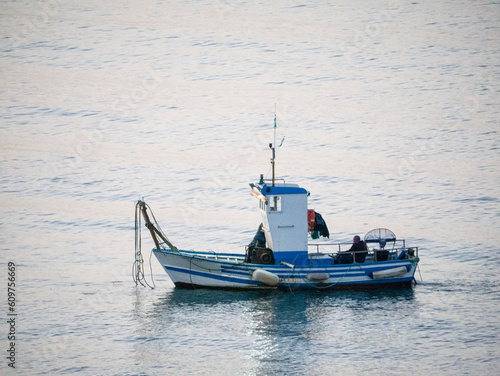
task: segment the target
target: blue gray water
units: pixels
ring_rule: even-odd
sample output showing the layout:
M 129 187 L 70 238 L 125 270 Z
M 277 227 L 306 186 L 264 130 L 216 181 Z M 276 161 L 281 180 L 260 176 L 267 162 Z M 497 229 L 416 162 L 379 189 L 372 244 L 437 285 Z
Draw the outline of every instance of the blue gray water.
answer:
M 499 128 L 500 88 L 500 4 L 496 1 L 320 1 L 255 3 L 244 1 L 127 1 L 107 3 L 94 1 L 44 0 L 39 2 L 5 1 L 0 4 L 0 218 L 1 282 L 6 292 L 8 262 L 16 263 L 16 369 L 8 367 L 8 305 L 5 291 L 1 299 L 0 373 L 7 375 L 449 375 L 495 375 L 500 367 L 500 287 L 497 256 L 500 242 L 500 139 Z M 190 291 L 176 290 L 154 258 L 151 263 L 156 289 L 136 287 L 130 274 L 134 257 L 134 202 L 144 197 L 172 242 L 180 248 L 243 253 L 260 222 L 256 199 L 250 197 L 248 184 L 270 174 L 268 142 L 272 142 L 275 107 L 278 127 L 277 173 L 289 182 L 299 183 L 311 192 L 310 203 L 328 222 L 332 241 L 345 242 L 376 227 L 388 227 L 412 246 L 420 246 L 419 284 L 411 289 L 364 292 L 311 292 L 299 293 Z M 143 250 L 148 263 L 152 240 L 143 238 Z

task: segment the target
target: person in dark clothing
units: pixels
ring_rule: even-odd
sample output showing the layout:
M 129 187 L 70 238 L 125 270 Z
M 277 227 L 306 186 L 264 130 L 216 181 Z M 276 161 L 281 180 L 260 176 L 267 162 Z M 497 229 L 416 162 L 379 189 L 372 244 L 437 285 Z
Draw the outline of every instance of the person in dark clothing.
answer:
M 334 262 L 336 264 L 347 264 L 353 262 L 353 255 L 354 253 L 354 258 L 357 263 L 364 263 L 365 259 L 368 252 L 368 249 L 365 242 L 361 240 L 361 238 L 357 235 L 353 237 L 353 244 L 349 250 L 340 253 L 335 257 Z
M 368 251 L 366 243 L 360 239 L 361 238 L 357 235 L 353 237 L 353 244 L 349 250 L 347 251 L 350 252 L 357 252 L 353 254 L 357 263 L 363 263 L 365 260 Z

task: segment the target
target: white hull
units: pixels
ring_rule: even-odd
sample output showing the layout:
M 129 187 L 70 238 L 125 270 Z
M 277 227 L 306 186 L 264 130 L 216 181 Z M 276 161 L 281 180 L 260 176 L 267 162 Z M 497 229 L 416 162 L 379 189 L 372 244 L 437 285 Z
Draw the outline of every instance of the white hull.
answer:
M 362 288 L 389 285 L 411 285 L 418 262 L 418 257 L 408 259 L 377 262 L 368 260 L 364 263 L 340 264 L 331 265 L 331 258 L 325 257 L 330 260 L 330 264 L 323 263 L 318 265 L 317 259 L 307 267 L 294 267 L 290 265 L 269 265 L 245 263 L 243 255 L 206 253 L 202 252 L 162 250 L 154 249 L 155 255 L 171 279 L 177 287 L 199 287 L 229 289 L 305 289 L 309 288 L 334 289 L 362 287 Z M 257 270 L 267 271 L 265 273 L 253 273 Z M 277 275 L 279 282 L 275 283 Z

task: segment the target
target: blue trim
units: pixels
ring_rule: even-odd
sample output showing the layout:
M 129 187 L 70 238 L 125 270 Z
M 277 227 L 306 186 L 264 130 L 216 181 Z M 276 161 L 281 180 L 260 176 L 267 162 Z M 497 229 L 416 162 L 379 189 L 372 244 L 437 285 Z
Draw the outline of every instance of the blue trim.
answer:
M 228 277 L 210 273 L 199 272 L 197 271 L 162 265 L 168 274 L 168 270 L 169 270 L 186 274 L 190 275 L 194 275 L 220 280 L 237 283 L 245 284 L 260 285 L 264 285 L 262 282 L 254 281 L 250 279 L 246 279 L 244 280 L 236 278 Z
M 298 268 L 310 266 L 308 255 L 308 251 L 281 251 L 277 252 L 274 252 L 274 256 L 276 264 L 280 264 L 281 261 L 283 261 L 294 265 Z
M 244 261 L 244 255 L 238 254 L 210 253 L 212 252 L 200 252 L 179 250 L 179 252 L 174 252 L 170 249 L 164 250 L 153 249 L 153 252 L 166 254 L 180 257 L 195 258 L 201 260 L 218 264 L 223 266 L 223 264 L 232 266 L 239 265 Z M 214 256 L 218 256 L 233 257 L 241 259 L 241 261 L 231 261 L 214 259 L 210 259 L 203 257 L 197 257 L 197 254 L 202 254 Z
M 321 273 L 328 273 L 330 278 L 336 278 L 344 276 L 355 277 L 363 276 L 367 276 L 371 274 L 359 269 L 349 271 L 345 270 L 294 270 L 289 268 L 277 270 L 255 267 L 254 269 L 263 269 L 267 271 L 277 275 L 281 278 L 288 278 L 292 275 L 298 278 L 306 278 L 308 274 Z M 226 268 L 221 268 L 221 272 L 235 275 L 248 276 L 254 270 L 229 270 Z
M 360 284 L 369 285 L 374 285 L 389 284 L 405 282 L 409 282 L 413 281 L 414 277 L 412 276 L 413 277 L 395 278 L 391 278 L 375 280 L 353 281 L 344 282 L 340 281 L 336 283 L 338 284 L 345 285 L 362 285 Z
M 270 186 L 264 185 L 261 190 L 261 193 L 265 195 L 274 195 L 293 194 L 307 194 L 307 190 L 303 188 L 297 187 Z
M 196 255 L 201 254 L 205 255 L 218 256 L 230 257 L 243 258 L 246 256 L 243 254 L 226 253 L 212 252 L 194 251 L 192 250 L 180 250 L 178 251 L 184 254 L 191 254 Z M 176 254 L 170 249 L 153 249 L 153 252 L 164 253 L 172 253 Z

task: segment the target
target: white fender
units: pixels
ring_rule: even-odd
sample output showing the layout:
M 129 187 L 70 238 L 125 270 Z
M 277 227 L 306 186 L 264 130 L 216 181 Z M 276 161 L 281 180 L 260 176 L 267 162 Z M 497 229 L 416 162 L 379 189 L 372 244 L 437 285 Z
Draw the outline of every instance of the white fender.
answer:
M 306 278 L 311 281 L 318 282 L 324 281 L 328 279 L 330 277 L 329 273 L 309 273 L 311 274 L 307 274 Z
M 390 278 L 401 276 L 407 273 L 407 270 L 405 266 L 400 266 L 402 267 L 398 267 L 379 271 L 373 272 L 373 279 L 377 279 Z
M 252 274 L 252 278 L 254 281 L 258 281 L 266 284 L 270 286 L 276 286 L 279 282 L 280 279 L 277 275 L 263 269 L 256 269 Z

